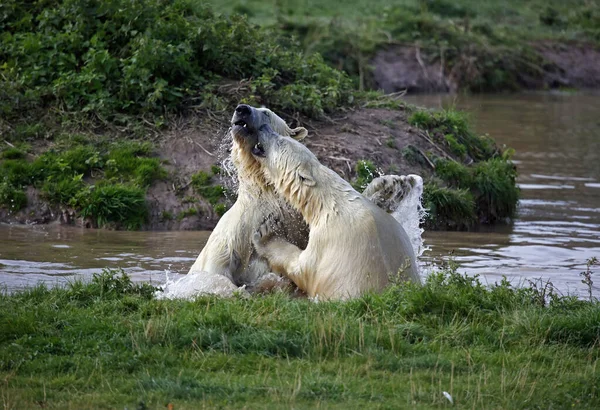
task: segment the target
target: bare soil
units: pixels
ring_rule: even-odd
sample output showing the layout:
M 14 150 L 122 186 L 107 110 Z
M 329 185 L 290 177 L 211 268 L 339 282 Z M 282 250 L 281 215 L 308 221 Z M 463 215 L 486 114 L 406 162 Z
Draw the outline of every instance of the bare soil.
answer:
M 387 93 L 391 93 L 406 90 L 410 92 L 454 92 L 460 88 L 468 87 L 468 84 L 462 84 L 459 80 L 470 76 L 447 69 L 439 58 L 431 58 L 419 48 L 411 46 L 398 46 L 381 50 L 377 52 L 371 63 L 374 68 L 373 73 L 373 80 L 377 88 L 381 89 Z M 521 87 L 529 89 L 539 89 L 565 87 L 580 88 L 595 88 L 600 87 L 600 49 L 595 45 L 588 43 L 559 43 L 547 41 L 532 44 L 533 48 L 549 63 L 544 65 L 542 75 L 536 78 L 524 73 L 518 73 L 518 79 Z
M 410 145 L 416 148 L 417 156 L 423 157 L 426 152 L 432 151 L 440 155 L 448 155 L 441 146 L 436 145 L 420 130 L 409 125 L 406 120 L 406 113 L 402 110 L 374 109 L 359 109 L 345 112 L 325 120 L 315 121 L 291 119 L 293 125 L 299 124 L 309 129 L 309 135 L 303 142 L 317 155 L 321 162 L 349 181 L 355 177 L 355 165 L 358 160 L 371 160 L 382 174 L 418 174 L 425 177 L 431 174 L 432 168 L 424 158 L 409 161 L 402 154 L 403 149 Z M 158 181 L 149 188 L 147 197 L 150 213 L 149 223 L 143 228 L 149 230 L 200 230 L 213 229 L 219 218 L 212 205 L 195 193 L 190 184 L 192 174 L 202 170 L 209 172 L 212 165 L 221 166 L 222 162 L 228 155 L 226 136 L 229 125 L 228 118 L 205 114 L 194 118 L 182 119 L 169 130 L 160 135 L 157 144 L 157 152 L 169 173 L 168 180 Z M 50 205 L 43 200 L 35 189 L 29 188 L 27 192 L 29 206 L 15 215 L 0 209 L 0 222 L 36 224 L 52 222 L 88 226 L 87 221 L 77 218 L 74 210 Z M 228 177 L 214 177 L 215 182 L 229 186 L 235 186 Z M 191 208 L 198 209 L 195 215 L 182 216 Z

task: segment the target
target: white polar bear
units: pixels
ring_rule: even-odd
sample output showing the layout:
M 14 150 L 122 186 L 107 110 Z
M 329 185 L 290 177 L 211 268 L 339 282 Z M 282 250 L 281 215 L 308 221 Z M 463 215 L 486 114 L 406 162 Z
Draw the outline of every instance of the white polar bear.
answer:
M 275 187 L 276 191 L 300 212 L 310 229 L 308 245 L 304 250 L 286 240 L 287 229 L 275 214 L 255 232 L 253 239 L 257 252 L 267 258 L 273 271 L 285 275 L 310 296 L 322 299 L 344 299 L 358 296 L 370 290 L 380 290 L 388 284 L 392 275 L 419 282 L 418 269 L 414 252 L 408 237 L 401 225 L 390 215 L 352 188 L 350 184 L 333 171 L 322 165 L 315 156 L 303 145 L 289 138 L 284 138 L 265 125 L 256 132 L 242 129 L 237 131 L 254 144 L 252 154 L 258 160 L 266 177 Z
M 236 167 L 239 182 L 237 200 L 219 221 L 186 277 L 176 282 L 168 282 L 159 297 L 180 297 L 189 298 L 197 295 L 211 293 L 223 296 L 229 296 L 240 290 L 238 286 L 246 286 L 249 290 L 265 288 L 285 287 L 287 283 L 271 273 L 267 261 L 256 253 L 252 244 L 252 236 L 268 216 L 276 218 L 285 228 L 287 240 L 302 249 L 306 246 L 308 239 L 308 227 L 301 216 L 286 200 L 276 193 L 272 185 L 267 181 L 259 163 L 252 154 L 253 142 L 246 138 L 246 134 L 256 133 L 261 126 L 267 124 L 279 134 L 290 140 L 301 140 L 309 134 L 304 127 L 290 128 L 284 120 L 267 108 L 257 108 L 242 104 L 236 108 L 231 121 L 231 133 L 233 142 L 231 154 L 232 163 Z M 365 190 L 384 209 L 393 210 L 410 187 L 405 182 L 406 177 L 390 176 L 383 176 L 374 180 Z M 393 195 L 387 194 L 389 190 Z
M 218 222 L 201 252 L 185 278 L 179 282 L 169 283 L 163 291 L 164 297 L 191 297 L 197 294 L 215 293 L 224 296 L 228 296 L 239 290 L 238 286 L 258 286 L 262 276 L 266 275 L 268 281 L 273 281 L 272 275 L 268 275 L 269 271 L 267 262 L 255 253 L 251 238 L 253 233 L 268 215 L 276 215 L 285 226 L 289 236 L 285 238 L 300 247 L 305 247 L 308 237 L 308 229 L 302 218 L 285 200 L 275 193 L 273 187 L 267 183 L 257 161 L 251 154 L 252 147 L 246 139 L 240 137 L 240 133 L 232 132 L 233 142 L 231 153 L 231 159 L 237 171 L 239 180 L 237 200 Z M 242 104 L 237 107 L 231 121 L 235 128 L 254 130 L 266 123 L 288 138 L 304 139 L 308 131 L 302 127 L 291 129 L 284 120 L 267 108 L 256 108 Z

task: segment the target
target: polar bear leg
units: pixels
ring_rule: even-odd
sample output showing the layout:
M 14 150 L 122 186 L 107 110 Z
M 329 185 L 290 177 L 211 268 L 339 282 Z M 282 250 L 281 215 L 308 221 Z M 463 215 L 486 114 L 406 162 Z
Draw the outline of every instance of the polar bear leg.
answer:
M 299 265 L 299 259 L 302 251 L 299 247 L 274 234 L 280 230 L 281 224 L 280 222 L 269 219 L 259 227 L 253 236 L 253 242 L 258 254 L 262 256 L 268 260 L 271 268 L 275 272 L 286 276 L 296 283 L 296 277 L 300 274 Z

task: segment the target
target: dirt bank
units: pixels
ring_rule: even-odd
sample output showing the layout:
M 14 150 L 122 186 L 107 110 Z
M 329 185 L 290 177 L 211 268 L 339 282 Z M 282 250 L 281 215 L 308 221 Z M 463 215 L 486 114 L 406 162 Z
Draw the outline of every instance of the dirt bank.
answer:
M 195 192 L 191 185 L 191 176 L 202 169 L 209 173 L 213 165 L 221 166 L 228 155 L 226 137 L 228 126 L 228 119 L 205 114 L 192 118 L 182 119 L 173 127 L 159 136 L 156 142 L 158 154 L 163 161 L 168 173 L 167 179 L 156 182 L 149 188 L 147 195 L 150 218 L 144 229 L 157 230 L 192 230 L 213 228 L 219 217 L 210 203 Z M 403 151 L 411 144 L 418 156 L 429 151 L 442 155 L 449 155 L 432 144 L 424 132 L 407 124 L 407 113 L 402 110 L 372 109 L 361 109 L 346 112 L 323 121 L 290 120 L 309 128 L 309 137 L 304 141 L 322 162 L 350 181 L 355 175 L 355 166 L 357 161 L 362 159 L 371 160 L 381 173 L 407 174 L 414 173 L 426 176 L 431 173 L 431 168 L 426 158 L 410 162 L 403 155 Z M 85 226 L 89 225 L 87 221 L 77 217 L 72 209 L 48 204 L 35 188 L 29 186 L 27 190 L 28 207 L 16 213 L 11 213 L 5 209 L 0 209 L 0 222 L 37 224 L 42 223 L 63 223 Z M 232 178 L 225 176 L 214 176 L 214 182 L 236 190 Z M 234 199 L 232 194 L 224 201 L 230 204 Z
M 318 157 L 320 161 L 348 180 L 354 179 L 356 162 L 362 159 L 371 160 L 382 173 L 430 175 L 431 169 L 418 163 L 412 165 L 402 154 L 403 149 L 411 145 L 424 153 L 435 149 L 423 132 L 409 125 L 404 111 L 380 109 L 363 109 L 348 112 L 323 121 L 300 121 L 299 124 L 309 129 L 309 135 L 304 142 Z M 153 185 L 148 192 L 148 199 L 151 209 L 150 229 L 211 229 L 219 219 L 210 205 L 201 199 L 196 203 L 189 203 L 186 199 L 194 196 L 189 184 L 191 175 L 200 170 L 208 170 L 213 165 L 222 165 L 228 154 L 227 145 L 225 140 L 228 124 L 226 120 L 207 117 L 186 123 L 178 129 L 169 131 L 160 143 L 161 158 L 165 159 L 171 180 Z M 198 207 L 198 213 L 181 219 L 165 220 L 161 216 L 165 214 L 180 215 L 191 207 Z M 224 175 L 219 182 L 233 190 L 235 185 L 230 177 Z M 235 198 L 228 198 L 229 204 Z
M 378 51 L 371 62 L 373 69 L 373 80 L 377 88 L 389 93 L 405 90 L 412 92 L 454 92 L 459 89 L 468 89 L 479 83 L 484 83 L 489 80 L 480 78 L 486 74 L 477 70 L 477 59 L 482 56 L 471 55 L 461 61 L 452 68 L 448 67 L 440 57 L 431 55 L 417 47 L 409 46 L 397 46 Z M 513 88 L 544 89 L 564 87 L 571 88 L 600 88 L 600 48 L 590 43 L 559 43 L 546 41 L 533 43 L 531 52 L 536 53 L 540 60 L 539 64 L 529 70 L 522 70 L 508 75 L 514 75 Z

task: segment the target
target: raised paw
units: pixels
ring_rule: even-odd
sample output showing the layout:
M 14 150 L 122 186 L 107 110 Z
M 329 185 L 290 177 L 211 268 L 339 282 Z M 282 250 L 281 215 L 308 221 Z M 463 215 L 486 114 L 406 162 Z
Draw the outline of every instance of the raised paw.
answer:
M 259 227 L 255 232 L 253 236 L 253 241 L 256 246 L 264 245 L 268 240 L 274 236 L 279 235 L 283 235 L 284 228 L 281 221 L 272 217 L 268 217 Z

